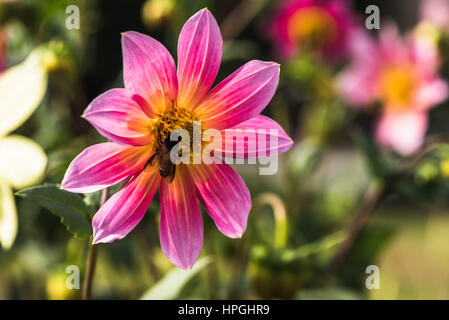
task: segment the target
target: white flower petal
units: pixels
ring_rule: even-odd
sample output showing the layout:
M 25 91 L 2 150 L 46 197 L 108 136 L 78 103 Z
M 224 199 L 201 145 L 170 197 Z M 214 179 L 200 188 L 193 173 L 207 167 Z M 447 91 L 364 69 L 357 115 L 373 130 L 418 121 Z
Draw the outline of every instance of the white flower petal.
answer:
M 14 242 L 17 232 L 18 225 L 17 224 L 17 216 L 13 193 L 11 187 L 4 181 L 0 179 L 0 243 L 3 249 L 7 250 L 11 247 Z
M 47 88 L 48 72 L 42 57 L 42 49 L 35 49 L 28 57 L 25 61 L 20 64 L 10 68 L 0 75 L 0 136 L 3 136 L 19 127 L 34 111 L 39 105 L 43 98 Z
M 33 141 L 24 137 L 16 135 L 11 135 L 11 136 L 0 138 L 0 178 L 10 183 L 14 188 L 19 189 L 35 184 L 41 179 L 44 173 L 47 162 L 47 158 L 41 147 Z

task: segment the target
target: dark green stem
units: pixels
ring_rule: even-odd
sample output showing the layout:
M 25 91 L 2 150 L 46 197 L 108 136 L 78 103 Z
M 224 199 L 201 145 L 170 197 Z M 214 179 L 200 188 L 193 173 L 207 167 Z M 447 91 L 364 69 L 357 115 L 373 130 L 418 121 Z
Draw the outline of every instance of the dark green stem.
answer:
M 87 259 L 85 275 L 83 285 L 83 291 L 82 296 L 83 300 L 91 300 L 93 280 L 95 272 L 96 265 L 98 254 L 98 245 L 94 244 L 92 235 L 89 240 L 89 246 Z M 105 203 L 108 197 L 108 188 L 105 188 L 102 192 L 100 203 L 100 207 Z
M 83 286 L 83 300 L 90 300 L 91 298 L 92 287 L 95 270 L 98 253 L 98 245 L 92 244 L 92 238 L 91 236 L 90 241 L 88 255 L 87 260 L 87 264 L 85 276 Z

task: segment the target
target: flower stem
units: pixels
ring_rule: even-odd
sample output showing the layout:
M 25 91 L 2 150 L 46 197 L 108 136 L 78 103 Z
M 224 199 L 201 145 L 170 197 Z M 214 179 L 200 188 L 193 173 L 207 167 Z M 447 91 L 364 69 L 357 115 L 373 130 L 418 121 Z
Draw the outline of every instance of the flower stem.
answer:
M 369 187 L 365 194 L 360 206 L 358 208 L 354 219 L 350 225 L 347 232 L 348 236 L 331 261 L 331 268 L 336 269 L 340 267 L 343 263 L 353 247 L 361 232 L 376 208 L 385 192 L 384 184 L 379 182 L 373 182 Z
M 226 18 L 223 22 L 220 29 L 222 33 L 223 39 L 230 40 L 236 37 L 251 21 L 264 7 L 268 1 L 266 0 L 247 0 L 239 3 L 236 7 Z
M 98 245 L 92 243 L 94 238 L 91 236 L 89 240 L 89 246 L 86 266 L 86 270 L 83 285 L 83 291 L 82 296 L 83 300 L 90 300 L 91 298 L 93 280 L 95 272 L 96 264 L 98 253 Z M 102 192 L 100 203 L 100 207 L 105 203 L 108 197 L 108 188 L 104 188 Z
M 385 179 L 385 182 L 377 181 L 372 182 L 364 196 L 362 201 L 355 214 L 355 218 L 349 226 L 346 239 L 340 247 L 330 263 L 330 268 L 336 270 L 341 267 L 351 251 L 365 226 L 372 215 L 375 209 L 386 195 L 394 191 L 398 183 L 402 178 L 406 177 L 419 161 L 426 155 L 442 145 L 446 145 L 449 137 L 441 135 L 436 135 L 428 137 L 420 149 L 410 157 L 405 159 L 400 169 L 394 174 Z
M 275 231 L 274 235 L 275 237 L 274 242 L 274 246 L 279 249 L 285 248 L 287 241 L 288 237 L 287 232 L 287 216 L 285 207 L 281 199 L 275 194 L 270 192 L 266 192 L 258 196 L 255 201 L 255 207 L 259 208 L 265 205 L 267 205 L 271 207 L 273 211 L 275 223 L 274 227 Z
M 91 236 L 90 242 L 87 260 L 87 265 L 83 286 L 83 300 L 90 300 L 91 298 L 92 287 L 94 274 L 95 272 L 96 262 L 98 254 L 98 245 L 92 244 L 92 238 Z

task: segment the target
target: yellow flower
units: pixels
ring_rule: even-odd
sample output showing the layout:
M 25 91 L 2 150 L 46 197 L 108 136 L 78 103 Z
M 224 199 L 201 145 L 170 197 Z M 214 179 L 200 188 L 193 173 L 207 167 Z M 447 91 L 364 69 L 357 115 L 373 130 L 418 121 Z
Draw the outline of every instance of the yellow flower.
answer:
M 447 178 L 448 176 L 449 178 L 449 159 L 446 159 L 442 161 L 440 165 L 441 169 L 441 172 L 443 176 Z
M 142 19 L 145 24 L 150 27 L 157 27 L 161 25 L 165 20 L 169 19 L 172 15 L 174 11 L 176 3 L 172 0 L 147 0 L 144 4 L 142 8 Z
M 19 189 L 35 184 L 42 178 L 47 162 L 47 158 L 41 147 L 31 140 L 22 136 L 9 134 L 27 120 L 42 101 L 47 88 L 48 72 L 53 66 L 55 57 L 47 49 L 38 48 L 33 50 L 26 60 L 0 74 L 0 205 L 0 244 L 4 249 L 8 249 L 13 245 L 17 232 L 17 213 L 12 188 Z

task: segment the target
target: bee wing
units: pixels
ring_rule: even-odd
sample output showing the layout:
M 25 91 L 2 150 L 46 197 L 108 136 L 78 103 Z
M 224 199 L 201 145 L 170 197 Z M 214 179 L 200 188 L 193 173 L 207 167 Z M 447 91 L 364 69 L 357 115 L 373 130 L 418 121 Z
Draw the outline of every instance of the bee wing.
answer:
M 174 180 L 176 171 L 176 165 L 172 164 L 169 168 L 169 173 L 167 177 L 170 184 L 173 180 Z
M 151 166 L 153 165 L 155 160 L 158 153 L 156 151 L 150 158 L 147 162 L 146 165 L 150 165 Z

